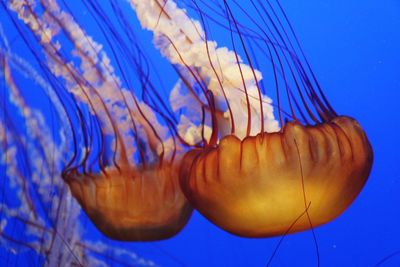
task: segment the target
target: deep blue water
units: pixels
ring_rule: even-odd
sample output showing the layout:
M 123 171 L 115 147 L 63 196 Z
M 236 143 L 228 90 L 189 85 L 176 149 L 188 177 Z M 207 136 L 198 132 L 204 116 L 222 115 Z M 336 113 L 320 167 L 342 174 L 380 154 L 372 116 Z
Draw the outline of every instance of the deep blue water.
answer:
M 321 266 L 373 266 L 393 253 L 399 252 L 379 266 L 400 266 L 400 123 L 400 51 L 400 2 L 395 0 L 371 1 L 318 0 L 295 1 L 281 1 L 295 29 L 310 63 L 330 102 L 339 114 L 349 115 L 357 119 L 366 131 L 374 150 L 374 163 L 370 177 L 364 189 L 350 208 L 342 215 L 332 222 L 315 229 Z M 279 238 L 259 239 L 240 238 L 222 231 L 195 212 L 187 226 L 175 237 L 166 241 L 148 243 L 118 244 L 132 249 L 142 256 L 152 260 L 162 266 L 188 266 L 192 267 L 209 266 L 265 266 L 279 242 Z M 318 258 L 312 233 L 309 231 L 287 236 L 277 251 L 270 266 L 316 266 Z M 1 21 L 10 26 L 2 16 Z

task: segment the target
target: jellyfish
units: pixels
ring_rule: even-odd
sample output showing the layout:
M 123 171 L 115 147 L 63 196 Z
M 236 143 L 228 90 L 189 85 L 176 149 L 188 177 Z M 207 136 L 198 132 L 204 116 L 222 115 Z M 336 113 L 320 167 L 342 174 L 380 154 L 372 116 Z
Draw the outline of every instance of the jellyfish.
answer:
M 69 192 L 68 188 L 60 177 L 63 164 L 63 156 L 70 157 L 69 147 L 71 139 L 71 133 L 68 128 L 58 127 L 57 122 L 62 122 L 61 118 L 65 118 L 66 114 L 61 102 L 54 91 L 54 84 L 45 79 L 40 72 L 36 70 L 30 62 L 21 57 L 13 51 L 0 23 L 0 74 L 3 98 L 0 102 L 1 109 L 0 116 L 0 162 L 1 184 L 0 222 L 0 249 L 2 257 L 2 263 L 7 264 L 42 266 L 107 266 L 111 262 L 123 263 L 127 260 L 138 266 L 157 266 L 153 261 L 143 258 L 125 248 L 114 247 L 101 240 L 85 239 L 82 224 L 82 215 L 79 205 Z M 44 107 L 39 108 L 33 104 L 32 93 L 28 91 L 34 91 L 35 95 L 47 99 L 53 115 L 54 123 L 49 125 L 47 115 L 42 112 Z M 25 84 L 31 84 L 30 89 L 23 88 Z M 52 131 L 52 127 L 59 128 L 58 132 Z M 110 255 L 102 259 L 99 255 Z M 124 255 L 123 259 L 118 255 Z
M 237 2 L 222 1 L 219 7 L 212 7 L 192 1 L 191 7 L 199 16 L 199 20 L 193 20 L 182 14 L 172 1 L 157 3 L 150 9 L 147 4 L 131 0 L 143 27 L 154 32 L 156 43 L 164 56 L 172 63 L 177 65 L 181 79 L 171 93 L 170 101 L 174 110 L 187 110 L 186 114 L 181 115 L 178 127 L 183 138 L 189 131 L 192 135 L 186 140 L 194 146 L 198 141 L 205 146 L 193 149 L 186 153 L 180 171 L 180 182 L 182 190 L 193 207 L 215 224 L 228 232 L 245 237 L 266 237 L 284 235 L 313 228 L 331 221 L 341 214 L 354 200 L 360 192 L 368 178 L 373 160 L 372 148 L 365 133 L 357 121 L 351 117 L 338 115 L 327 100 L 306 59 L 294 31 L 278 1 L 274 3 L 268 1 L 265 5 L 251 1 L 253 13 Z M 218 46 L 216 42 L 209 40 L 213 30 L 206 11 L 208 7 L 215 15 L 215 23 L 227 29 L 230 35 L 232 50 Z M 262 87 L 262 74 L 256 67 L 263 58 L 271 64 L 273 85 L 268 88 Z M 274 118 L 272 100 L 265 93 L 275 91 L 279 121 Z M 236 17 L 246 16 L 253 25 L 244 25 Z M 243 60 L 239 54 L 240 50 L 246 56 Z M 163 18 L 168 19 L 168 23 L 163 23 Z
M 134 53 L 142 55 L 138 45 L 126 49 L 126 53 L 130 60 L 132 73 L 138 77 L 137 83 L 147 101 L 139 98 L 132 88 L 125 88 L 124 84 L 132 86 L 125 75 L 120 79 L 116 74 L 107 54 L 98 43 L 90 37 L 72 15 L 62 10 L 56 1 L 46 1 L 35 4 L 23 1 L 13 1 L 10 6 L 24 21 L 43 48 L 49 72 L 64 83 L 65 98 L 62 103 L 69 108 L 65 123 L 70 124 L 73 152 L 71 158 L 62 171 L 62 178 L 69 186 L 71 193 L 98 229 L 110 238 L 118 240 L 141 241 L 159 240 L 173 236 L 186 224 L 193 210 L 180 189 L 179 180 L 179 162 L 183 155 L 183 147 L 176 139 L 168 115 L 161 114 L 163 103 L 159 109 L 154 106 L 159 95 L 154 90 L 143 67 L 139 65 L 139 58 Z M 69 55 L 57 39 L 60 35 L 67 37 L 73 48 Z M 67 61 L 72 57 L 81 63 L 78 67 L 73 60 Z
M 224 11 L 232 35 L 236 35 L 237 40 L 232 38 L 232 46 L 244 50 L 250 69 L 245 69 L 237 59 L 235 74 L 216 73 L 210 75 L 210 82 L 228 79 L 233 83 L 230 75 L 238 77 L 238 84 L 232 87 L 242 88 L 242 96 L 236 106 L 241 106 L 242 116 L 235 115 L 234 106 L 228 94 L 229 88 L 222 86 L 218 88 L 209 87 L 215 96 L 225 96 L 217 100 L 225 103 L 215 105 L 211 112 L 225 112 L 223 118 L 215 117 L 213 124 L 221 125 L 220 141 L 204 150 L 193 150 L 186 155 L 189 167 L 182 168 L 181 184 L 182 189 L 192 205 L 211 221 L 229 232 L 246 237 L 267 237 L 287 234 L 313 228 L 331 221 L 342 213 L 354 200 L 360 192 L 368 178 L 373 160 L 373 151 L 365 133 L 357 121 L 351 117 L 338 115 L 330 105 L 308 65 L 300 60 L 301 48 L 295 47 L 297 39 L 293 32 L 285 30 L 282 25 L 290 25 L 287 20 L 276 17 L 277 22 L 262 19 L 271 18 L 281 11 L 281 17 L 286 17 L 278 2 L 276 9 L 266 10 L 259 6 L 255 6 L 259 13 L 261 23 L 255 25 L 261 48 L 266 50 L 274 72 L 283 78 L 282 90 L 277 88 L 281 85 L 276 81 L 279 120 L 281 128 L 276 131 L 275 124 L 271 122 L 270 109 L 264 107 L 263 90 L 259 85 L 260 77 L 255 69 L 254 60 L 249 54 L 249 46 L 243 41 L 246 33 L 256 34 L 236 20 L 231 7 L 224 1 Z M 283 112 L 284 100 L 287 104 L 289 112 Z M 238 10 L 247 15 L 246 11 L 239 6 Z

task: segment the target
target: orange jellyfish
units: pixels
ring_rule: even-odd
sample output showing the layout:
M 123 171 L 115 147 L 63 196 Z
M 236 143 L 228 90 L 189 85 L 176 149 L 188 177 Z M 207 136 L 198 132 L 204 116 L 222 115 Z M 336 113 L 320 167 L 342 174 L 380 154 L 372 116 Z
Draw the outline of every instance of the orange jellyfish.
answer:
M 302 51 L 295 34 L 278 2 L 274 7 L 270 4 L 254 6 L 257 12 L 250 13 L 238 4 L 235 10 L 253 21 L 252 29 L 238 21 L 232 7 L 224 1 L 225 24 L 231 35 L 231 44 L 236 58 L 229 72 L 219 71 L 209 74 L 208 91 L 214 98 L 209 107 L 210 126 L 213 130 L 213 135 L 219 135 L 219 141 L 211 140 L 205 150 L 195 149 L 187 153 L 184 160 L 189 167 L 182 167 L 180 180 L 183 191 L 193 207 L 212 222 L 228 232 L 245 237 L 269 237 L 306 230 L 330 222 L 346 210 L 359 194 L 368 178 L 373 160 L 372 148 L 364 131 L 357 121 L 350 117 L 337 115 L 325 97 Z M 262 78 L 255 65 L 262 60 L 269 61 L 272 68 L 273 85 L 266 89 L 260 82 Z M 270 115 L 272 107 L 270 100 L 263 96 L 264 92 L 275 93 L 281 128 L 276 129 Z M 210 51 L 208 61 L 211 68 L 219 68 Z M 240 50 L 246 56 L 247 67 L 238 56 Z M 257 59 L 251 55 L 256 48 L 258 53 Z
M 59 92 L 68 116 L 65 117 L 65 127 L 71 129 L 72 154 L 62 172 L 62 178 L 69 186 L 71 194 L 79 203 L 84 211 L 101 232 L 112 239 L 128 241 L 149 241 L 169 238 L 181 230 L 191 216 L 192 208 L 182 192 L 179 183 L 179 163 L 183 155 L 185 143 L 178 142 L 171 120 L 168 116 L 168 109 L 161 100 L 160 94 L 154 90 L 152 83 L 148 80 L 150 73 L 140 64 L 145 56 L 133 37 L 128 35 L 131 47 L 122 42 L 112 47 L 124 54 L 129 61 L 129 69 L 121 69 L 122 59 L 117 61 L 118 70 L 115 70 L 107 53 L 97 42 L 90 37 L 72 15 L 62 9 L 56 1 L 34 3 L 23 1 L 10 4 L 10 9 L 18 14 L 31 31 L 42 48 L 46 59 L 45 69 L 63 85 Z M 102 21 L 97 25 L 103 30 L 113 26 L 106 21 Z M 107 36 L 118 40 L 118 35 Z M 116 73 L 118 71 L 123 74 L 121 79 Z M 66 37 L 62 44 L 57 40 Z M 109 32 L 116 34 L 109 28 Z M 127 78 L 128 73 L 133 75 Z M 137 81 L 132 80 L 137 76 Z
M 157 157 L 157 163 L 143 164 L 138 165 L 129 162 L 125 149 L 125 144 L 116 136 L 116 144 L 119 154 L 112 163 L 105 164 L 101 162 L 100 170 L 95 172 L 84 170 L 85 161 L 64 171 L 63 178 L 70 188 L 72 194 L 78 201 L 86 213 L 101 232 L 113 239 L 128 241 L 149 241 L 165 239 L 175 235 L 181 230 L 191 216 L 192 208 L 181 191 L 178 180 L 179 159 L 164 160 L 162 156 Z M 105 156 L 100 153 L 100 157 Z
M 63 171 L 63 179 L 68 184 L 72 194 L 78 201 L 88 216 L 101 232 L 113 239 L 127 241 L 149 241 L 165 239 L 173 236 L 181 230 L 191 216 L 192 208 L 180 189 L 179 180 L 179 163 L 182 156 L 182 148 L 177 141 L 167 118 L 157 114 L 157 110 L 139 99 L 132 91 L 121 87 L 109 66 L 103 66 L 105 70 L 98 71 L 96 64 L 87 63 L 87 71 L 91 71 L 90 76 L 84 77 L 84 82 L 76 82 L 76 78 L 69 82 L 79 87 L 77 94 L 88 107 L 98 127 L 99 143 L 94 147 L 91 138 L 92 133 L 82 129 L 83 138 L 89 142 L 84 145 L 85 151 L 78 161 L 75 154 L 74 159 Z M 92 59 L 82 51 L 82 61 L 93 62 L 98 61 Z M 151 90 L 151 83 L 141 84 L 143 90 Z M 70 18 L 65 21 L 68 25 L 60 25 L 68 29 L 73 22 Z M 78 39 L 73 41 L 79 51 L 78 43 L 83 41 Z
M 156 163 L 147 164 L 146 159 L 139 165 L 129 162 L 126 150 L 126 144 L 118 137 L 119 133 L 116 133 L 115 144 L 117 154 L 113 160 L 105 166 L 104 162 L 100 162 L 100 170 L 95 172 L 85 171 L 86 159 L 79 164 L 64 171 L 63 178 L 69 185 L 72 195 L 76 198 L 92 221 L 102 233 L 113 239 L 129 241 L 150 241 L 168 238 L 179 232 L 191 216 L 192 208 L 181 191 L 178 180 L 178 159 L 165 160 L 162 155 L 158 155 Z M 155 135 L 150 125 L 143 124 L 148 127 L 149 135 Z M 131 124 L 139 124 L 136 120 Z M 99 155 L 102 159 L 104 151 Z M 155 149 L 150 152 L 156 153 Z M 78 169 L 83 169 L 82 173 Z
M 216 147 L 203 151 L 194 150 L 187 154 L 186 158 L 191 164 L 191 169 L 182 171 L 181 182 L 183 190 L 193 206 L 214 223 L 227 231 L 241 236 L 254 237 L 267 237 L 305 230 L 329 222 L 338 216 L 350 205 L 360 192 L 368 177 L 372 163 L 372 149 L 362 128 L 354 119 L 346 116 L 336 116 L 316 125 L 303 125 L 295 121 L 285 123 L 280 132 L 274 133 L 260 133 L 255 136 L 249 136 L 241 140 L 233 134 L 224 137 Z

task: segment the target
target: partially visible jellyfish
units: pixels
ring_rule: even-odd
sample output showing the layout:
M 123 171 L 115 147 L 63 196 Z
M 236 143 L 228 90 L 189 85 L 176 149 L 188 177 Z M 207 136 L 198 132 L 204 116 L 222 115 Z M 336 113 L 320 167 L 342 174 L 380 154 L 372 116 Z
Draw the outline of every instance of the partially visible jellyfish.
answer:
M 73 198 L 64 182 L 60 179 L 62 167 L 72 155 L 69 149 L 72 140 L 70 128 L 59 125 L 67 115 L 55 91 L 56 84 L 51 83 L 28 62 L 14 52 L 0 24 L 0 77 L 1 81 L 0 142 L 1 199 L 0 208 L 0 242 L 2 262 L 6 264 L 14 264 L 13 257 L 5 256 L 3 249 L 15 257 L 17 266 L 27 264 L 38 266 L 106 266 L 110 263 L 127 261 L 138 266 L 157 266 L 153 261 L 145 259 L 132 252 L 122 248 L 112 246 L 99 240 L 82 238 L 85 232 L 81 220 L 82 214 L 79 205 Z M 46 107 L 33 107 L 34 95 L 48 101 L 53 119 L 51 123 L 45 113 Z
M 87 35 L 71 14 L 62 10 L 56 1 L 44 1 L 39 4 L 23 1 L 13 1 L 10 6 L 32 31 L 43 48 L 49 71 L 63 83 L 65 90 L 71 95 L 63 100 L 65 106 L 70 105 L 68 101 L 75 103 L 68 107 L 68 113 L 64 120 L 72 128 L 73 150 L 71 159 L 63 169 L 62 176 L 74 196 L 97 227 L 110 238 L 119 240 L 142 241 L 160 240 L 173 236 L 186 224 L 192 213 L 192 208 L 181 191 L 178 178 L 179 162 L 183 155 L 182 145 L 177 141 L 168 117 L 140 99 L 134 92 L 134 88 L 124 88 L 123 84 L 128 85 L 132 77 L 123 77 L 123 81 L 116 75 L 107 55 L 100 45 Z M 133 48 L 125 50 L 130 61 L 131 67 L 139 78 L 139 87 L 153 105 L 157 99 L 143 67 L 139 65 L 140 49 L 133 44 Z M 58 38 L 65 36 L 68 40 L 61 45 Z M 70 52 L 64 47 L 69 44 L 73 47 Z M 74 59 L 78 60 L 79 66 L 74 65 Z

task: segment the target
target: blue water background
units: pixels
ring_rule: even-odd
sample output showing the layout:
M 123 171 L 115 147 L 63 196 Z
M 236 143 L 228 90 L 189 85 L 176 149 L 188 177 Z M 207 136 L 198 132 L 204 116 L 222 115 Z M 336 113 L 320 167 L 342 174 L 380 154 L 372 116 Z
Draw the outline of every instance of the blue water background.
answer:
M 400 62 L 400 1 L 392 0 L 374 1 L 370 0 L 360 1 L 331 0 L 327 1 L 310 0 L 300 1 L 287 0 L 281 1 L 295 29 L 311 65 L 329 100 L 338 113 L 348 115 L 357 119 L 367 132 L 373 147 L 375 156 L 373 168 L 368 182 L 360 195 L 349 209 L 335 221 L 315 229 L 321 266 L 373 266 L 387 256 L 400 250 Z M 175 237 L 169 240 L 160 242 L 124 244 L 116 242 L 119 246 L 129 247 L 140 255 L 152 260 L 162 266 L 218 267 L 223 266 L 265 266 L 279 242 L 279 238 L 261 239 L 250 239 L 235 237 L 223 231 L 195 212 L 187 226 Z M 307 232 L 287 236 L 277 251 L 271 266 L 317 266 L 317 254 L 312 233 Z M 400 254 L 387 260 L 382 266 L 400 266 Z

